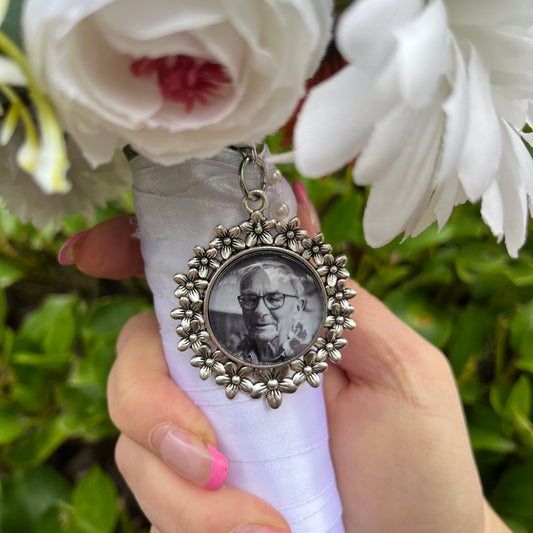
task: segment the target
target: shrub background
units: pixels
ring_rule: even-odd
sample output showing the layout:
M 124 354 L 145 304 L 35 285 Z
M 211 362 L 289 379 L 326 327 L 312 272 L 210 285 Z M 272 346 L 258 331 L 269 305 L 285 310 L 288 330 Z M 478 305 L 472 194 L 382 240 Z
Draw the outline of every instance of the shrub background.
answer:
M 67 218 L 57 236 L 49 227 L 39 232 L 0 209 L 0 532 L 5 533 L 146 533 L 149 527 L 114 467 L 113 450 L 117 432 L 108 418 L 105 395 L 107 375 L 115 357 L 114 347 L 119 330 L 130 316 L 150 308 L 150 294 L 143 280 L 110 281 L 88 278 L 72 267 L 59 266 L 55 257 L 60 246 L 68 236 L 91 225 L 77 216 Z M 373 250 L 365 245 L 362 232 L 362 216 L 366 192 L 353 186 L 350 170 L 321 180 L 303 180 L 321 216 L 326 241 L 332 244 L 335 252 L 348 254 L 351 275 L 382 300 L 398 315 L 447 354 L 456 377 L 468 422 L 473 447 L 488 500 L 516 533 L 533 533 L 533 433 L 532 410 L 533 338 L 533 241 L 531 237 L 517 260 L 511 259 L 480 219 L 479 206 L 460 205 L 440 234 L 434 225 L 418 237 Z M 130 196 L 97 212 L 97 221 L 134 209 Z M 291 167 L 281 168 L 291 180 L 298 178 Z

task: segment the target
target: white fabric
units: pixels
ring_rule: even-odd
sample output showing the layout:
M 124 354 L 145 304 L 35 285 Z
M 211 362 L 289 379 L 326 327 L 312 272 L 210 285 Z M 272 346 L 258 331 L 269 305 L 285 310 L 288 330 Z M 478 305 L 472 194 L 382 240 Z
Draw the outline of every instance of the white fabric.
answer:
M 228 484 L 255 494 L 267 501 L 282 513 L 288 521 L 293 533 L 343 533 L 342 510 L 329 453 L 327 426 L 322 391 L 303 384 L 294 395 L 284 395 L 283 403 L 277 411 L 270 409 L 265 400 L 253 400 L 241 393 L 233 400 L 226 399 L 224 387 L 216 385 L 213 378 L 202 382 L 197 368 L 190 367 L 191 352 L 179 352 L 176 346 L 179 338 L 174 330 L 178 324 L 170 316 L 170 312 L 178 303 L 173 294 L 176 287 L 172 274 L 187 271 L 187 262 L 193 255 L 193 246 L 206 246 L 215 237 L 214 229 L 219 223 L 229 228 L 248 218 L 241 204 L 242 194 L 238 185 L 237 170 L 241 157 L 237 151 L 226 149 L 210 160 L 192 160 L 173 167 L 158 167 L 140 156 L 133 161 L 134 181 L 134 195 L 147 278 L 154 295 L 155 309 L 161 328 L 165 353 L 172 377 L 204 412 L 216 430 L 218 448 L 229 460 Z M 290 207 L 290 217 L 295 216 L 295 199 L 289 186 L 285 181 L 267 191 L 271 205 L 284 202 Z

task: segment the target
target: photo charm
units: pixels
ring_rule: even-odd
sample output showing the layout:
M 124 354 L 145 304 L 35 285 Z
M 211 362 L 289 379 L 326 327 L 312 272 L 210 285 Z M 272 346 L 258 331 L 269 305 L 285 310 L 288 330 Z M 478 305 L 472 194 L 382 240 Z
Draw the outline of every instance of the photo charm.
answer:
M 273 410 L 281 406 L 283 394 L 293 393 L 305 382 L 314 387 L 320 386 L 320 374 L 328 369 L 328 362 L 337 363 L 341 360 L 340 350 L 348 343 L 342 336 L 343 332 L 356 326 L 350 316 L 354 309 L 348 302 L 356 293 L 345 285 L 349 274 L 345 267 L 346 256 L 333 257 L 331 246 L 323 242 L 324 237 L 320 232 L 310 239 L 296 216 L 287 222 L 264 218 L 268 205 L 265 177 L 266 167 L 253 148 L 241 149 L 243 157 L 239 170 L 239 180 L 243 195 L 243 205 L 250 217 L 237 226 L 228 228 L 219 224 L 215 229 L 215 237 L 206 248 L 195 246 L 194 257 L 188 261 L 189 272 L 174 275 L 179 306 L 171 311 L 171 317 L 181 321 L 176 330 L 180 338 L 178 346 L 179 351 L 192 350 L 191 366 L 199 368 L 200 378 L 207 379 L 214 374 L 216 384 L 225 387 L 227 399 L 234 399 L 240 391 L 255 399 L 264 397 Z M 250 190 L 246 187 L 245 172 L 250 163 L 260 166 L 261 188 Z

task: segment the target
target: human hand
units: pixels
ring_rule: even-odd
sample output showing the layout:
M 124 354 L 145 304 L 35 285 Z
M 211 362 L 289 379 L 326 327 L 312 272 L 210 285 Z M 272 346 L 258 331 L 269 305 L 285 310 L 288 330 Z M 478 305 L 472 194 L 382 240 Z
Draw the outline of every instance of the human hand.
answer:
M 355 332 L 345 332 L 349 342 L 339 366 L 331 366 L 323 382 L 330 432 L 330 447 L 344 510 L 346 532 L 487 532 L 508 531 L 484 501 L 453 376 L 444 356 L 387 310 L 381 303 L 361 288 L 356 287 L 355 316 L 358 327 Z M 146 514 L 161 531 L 228 532 L 245 523 L 266 524 L 288 530 L 287 524 L 275 510 L 254 497 L 226 486 L 214 492 L 199 488 L 208 478 L 210 461 L 205 442 L 215 445 L 213 431 L 201 413 L 169 378 L 154 317 L 141 315 L 127 325 L 118 344 L 118 357 L 109 380 L 109 404 L 113 419 L 123 433 L 117 447 L 117 462 Z M 143 273 L 137 240 L 128 238 L 135 232 L 128 218 L 103 223 L 81 237 L 68 250 L 69 257 L 85 272 L 99 276 L 117 278 Z M 161 450 L 154 441 L 155 429 L 168 421 L 198 437 L 195 444 L 203 447 L 203 462 L 199 459 L 194 472 L 182 470 L 195 461 L 184 455 L 165 458 L 170 462 L 181 459 L 186 465 L 173 463 L 179 477 L 160 460 Z M 311 235 L 318 231 L 318 219 L 300 188 L 296 193 L 300 203 L 299 216 Z

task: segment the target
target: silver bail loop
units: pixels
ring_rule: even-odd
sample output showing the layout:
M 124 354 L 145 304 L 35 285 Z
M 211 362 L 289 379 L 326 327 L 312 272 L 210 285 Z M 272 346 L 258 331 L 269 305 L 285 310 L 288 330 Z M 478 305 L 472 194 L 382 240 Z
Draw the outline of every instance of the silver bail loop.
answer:
M 243 206 L 248 213 L 255 211 L 259 211 L 264 212 L 268 207 L 268 199 L 265 193 L 267 186 L 266 180 L 267 170 L 265 163 L 259 156 L 257 146 L 243 147 L 238 148 L 243 157 L 239 167 L 238 175 L 240 187 L 243 194 Z M 249 189 L 246 184 L 246 170 L 250 164 L 258 165 L 260 169 L 260 189 Z M 250 202 L 262 202 L 258 207 L 250 206 Z M 262 151 L 264 145 L 260 145 Z

